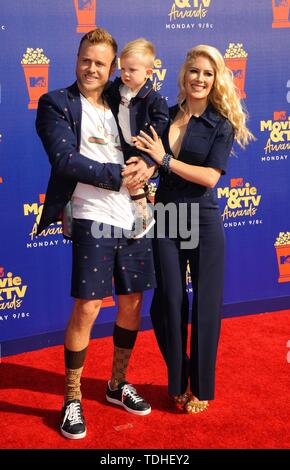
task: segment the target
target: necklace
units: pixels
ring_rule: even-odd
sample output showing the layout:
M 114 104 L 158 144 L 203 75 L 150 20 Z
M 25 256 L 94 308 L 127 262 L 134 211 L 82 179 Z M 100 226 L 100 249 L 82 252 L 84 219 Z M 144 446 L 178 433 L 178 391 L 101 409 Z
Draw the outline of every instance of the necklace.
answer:
M 102 112 L 100 108 L 100 107 L 93 104 L 86 96 L 82 94 L 86 100 L 93 109 L 97 115 L 98 119 L 97 120 L 96 126 L 98 131 L 101 135 L 95 136 L 90 137 L 90 142 L 97 143 L 104 145 L 108 144 L 110 141 L 109 137 L 110 135 L 110 131 L 109 133 L 105 126 L 106 118 L 106 112 L 105 101 L 103 96 L 101 96 L 102 102 Z
M 102 129 L 104 136 L 105 137 L 106 137 L 105 120 L 105 104 L 103 96 L 102 97 L 102 101 L 103 115 L 103 119 L 102 121 L 102 117 L 99 112 L 99 108 L 95 106 L 93 106 L 96 111 L 99 118 L 100 124 L 101 122 Z

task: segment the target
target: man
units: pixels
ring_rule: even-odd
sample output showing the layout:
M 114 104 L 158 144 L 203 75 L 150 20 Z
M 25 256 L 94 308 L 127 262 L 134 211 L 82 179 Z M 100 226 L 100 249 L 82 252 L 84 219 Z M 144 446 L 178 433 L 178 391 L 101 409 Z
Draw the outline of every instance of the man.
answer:
M 72 227 L 73 257 L 71 294 L 75 299 L 72 313 L 66 329 L 64 349 L 65 353 L 66 385 L 62 415 L 61 432 L 66 438 L 77 439 L 85 437 L 86 429 L 81 403 L 80 379 L 83 368 L 91 330 L 100 310 L 103 298 L 111 294 L 113 276 L 118 302 L 118 311 L 113 334 L 114 348 L 112 374 L 107 387 L 106 399 L 110 402 L 122 406 L 128 411 L 137 415 L 145 415 L 151 412 L 151 406 L 139 395 L 134 387 L 126 382 L 126 370 L 139 328 L 142 294 L 144 290 L 155 287 L 155 280 L 150 239 L 133 240 L 119 234 L 118 238 L 98 236 L 106 225 L 113 235 L 115 228 L 130 230 L 134 219 L 128 189 L 122 183 L 123 154 L 119 146 L 118 129 L 115 119 L 117 111 L 109 92 L 110 87 L 109 80 L 115 69 L 117 45 L 113 37 L 105 29 L 98 28 L 81 38 L 77 59 L 76 70 L 77 81 L 70 87 L 54 91 L 42 96 L 39 102 L 36 123 L 36 128 L 49 158 L 52 168 L 38 234 L 51 223 L 62 218 L 64 235 L 68 236 L 68 210 L 72 206 Z M 126 172 L 126 183 L 129 188 L 140 188 L 155 170 L 151 160 L 145 161 L 132 156 L 130 170 Z

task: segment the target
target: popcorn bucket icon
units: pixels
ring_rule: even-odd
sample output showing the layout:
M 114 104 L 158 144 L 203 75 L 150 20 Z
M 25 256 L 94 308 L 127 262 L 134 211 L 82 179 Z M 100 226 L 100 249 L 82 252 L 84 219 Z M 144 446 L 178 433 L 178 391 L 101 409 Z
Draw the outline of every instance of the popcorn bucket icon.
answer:
M 290 4 L 289 0 L 272 0 L 272 5 L 273 17 L 272 28 L 286 28 L 290 27 L 289 16 L 289 12 Z
M 102 308 L 110 307 L 115 306 L 115 302 L 112 296 L 107 297 L 103 298 L 102 304 Z
M 155 181 L 151 181 L 151 179 L 149 182 L 147 191 L 144 192 L 146 192 L 147 200 L 150 204 L 154 205 L 156 191 L 157 189 L 157 185 Z
M 290 244 L 285 245 L 276 246 L 276 251 L 279 270 L 279 276 L 278 281 L 279 283 L 284 282 L 290 282 Z
M 48 91 L 48 72 L 49 64 L 22 64 L 25 76 L 26 82 L 30 100 L 28 105 L 28 109 L 36 109 L 38 105 L 38 101 L 41 95 Z
M 228 68 L 233 72 L 233 76 L 234 82 L 239 91 L 240 98 L 245 98 L 246 94 L 244 90 L 246 72 L 247 58 L 243 57 L 239 58 L 225 58 L 225 63 Z
M 74 0 L 75 9 L 78 22 L 77 28 L 77 32 L 81 32 L 85 33 L 90 31 L 96 28 L 96 0 Z

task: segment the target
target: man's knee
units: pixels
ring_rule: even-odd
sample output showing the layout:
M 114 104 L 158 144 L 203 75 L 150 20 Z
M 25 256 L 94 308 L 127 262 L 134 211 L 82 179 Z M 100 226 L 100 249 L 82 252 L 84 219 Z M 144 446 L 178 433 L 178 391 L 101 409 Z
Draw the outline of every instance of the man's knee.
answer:
M 128 295 L 119 295 L 118 298 L 118 303 L 119 311 L 129 312 L 139 314 L 141 309 L 143 295 L 142 291 L 137 293 L 133 293 Z
M 128 295 L 122 295 L 118 296 L 118 310 L 116 322 L 120 327 L 131 330 L 138 330 L 140 326 L 141 314 L 142 297 L 142 293 L 135 293 Z
M 74 321 L 79 323 L 80 327 L 83 324 L 89 324 L 94 322 L 97 317 L 101 307 L 102 299 L 91 300 L 81 299 L 75 299 L 74 307 L 73 312 Z

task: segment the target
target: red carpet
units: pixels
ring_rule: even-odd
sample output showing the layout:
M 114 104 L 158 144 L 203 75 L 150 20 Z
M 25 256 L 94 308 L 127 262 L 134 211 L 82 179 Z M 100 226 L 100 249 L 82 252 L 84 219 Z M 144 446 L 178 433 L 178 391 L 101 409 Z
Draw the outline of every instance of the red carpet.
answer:
M 232 318 L 223 320 L 217 370 L 216 398 L 207 411 L 198 415 L 189 416 L 177 413 L 171 407 L 166 388 L 166 372 L 152 330 L 140 333 L 130 367 L 128 377 L 151 404 L 153 412 L 146 417 L 136 417 L 119 408 L 107 405 L 104 399 L 106 384 L 111 365 L 112 339 L 106 338 L 91 341 L 88 357 L 82 382 L 83 404 L 88 429 L 87 438 L 72 442 L 62 437 L 58 431 L 60 408 L 62 404 L 63 380 L 63 350 L 61 346 L 4 358 L 0 366 L 0 403 L 2 430 L 0 434 L 0 448 L 99 449 L 146 449 L 155 448 L 180 449 L 217 448 L 237 449 L 290 448 L 290 433 L 289 429 L 290 409 L 289 391 L 290 387 L 290 365 L 287 361 L 287 342 L 290 338 L 290 310 L 278 312 Z

